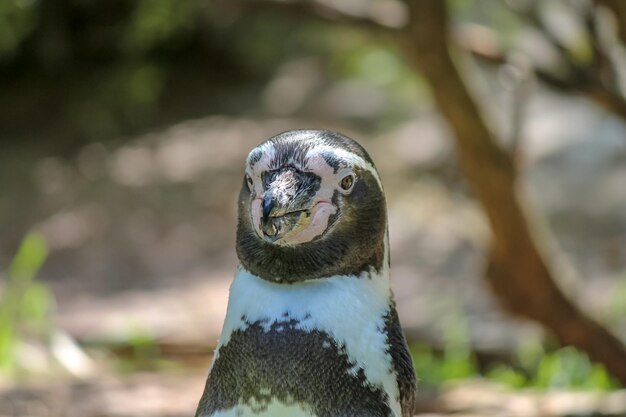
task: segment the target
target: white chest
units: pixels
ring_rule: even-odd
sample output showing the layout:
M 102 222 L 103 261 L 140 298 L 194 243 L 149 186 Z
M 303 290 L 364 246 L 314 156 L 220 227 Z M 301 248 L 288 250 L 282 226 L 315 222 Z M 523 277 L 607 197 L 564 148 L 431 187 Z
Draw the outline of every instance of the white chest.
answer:
M 272 283 L 259 278 L 240 268 L 231 287 L 226 319 L 215 357 L 219 357 L 219 348 L 227 345 L 234 331 L 247 329 L 251 323 L 262 323 L 267 332 L 273 324 L 290 321 L 296 322 L 296 328 L 305 331 L 321 331 L 327 334 L 340 346 L 344 348 L 355 373 L 361 368 L 370 383 L 382 388 L 390 399 L 392 412 L 400 416 L 400 408 L 396 401 L 398 390 L 396 379 L 392 371 L 391 358 L 387 350 L 387 337 L 385 333 L 385 315 L 389 309 L 390 293 L 388 277 L 383 275 L 367 277 L 356 277 L 338 276 L 289 285 Z M 263 414 L 254 413 L 248 406 L 243 405 L 221 412 L 217 416 L 302 416 L 313 417 L 302 409 L 272 403 Z
M 218 412 L 212 415 L 212 417 L 290 417 L 317 417 L 307 412 L 297 405 L 285 405 L 278 403 L 271 403 L 262 411 L 253 409 L 253 408 L 247 405 L 238 405 L 230 409 Z

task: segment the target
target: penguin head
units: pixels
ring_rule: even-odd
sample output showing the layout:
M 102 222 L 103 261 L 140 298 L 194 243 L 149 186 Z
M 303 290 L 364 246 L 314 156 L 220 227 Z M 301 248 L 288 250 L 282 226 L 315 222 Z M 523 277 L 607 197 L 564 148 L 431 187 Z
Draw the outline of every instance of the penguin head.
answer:
M 267 140 L 252 150 L 247 159 L 239 200 L 239 220 L 237 236 L 237 248 L 240 261 L 245 268 L 265 279 L 281 282 L 292 282 L 343 274 L 355 274 L 372 268 L 380 269 L 384 252 L 384 239 L 386 228 L 386 212 L 384 195 L 379 176 L 367 152 L 354 140 L 335 132 L 319 130 L 297 130 L 282 133 Z

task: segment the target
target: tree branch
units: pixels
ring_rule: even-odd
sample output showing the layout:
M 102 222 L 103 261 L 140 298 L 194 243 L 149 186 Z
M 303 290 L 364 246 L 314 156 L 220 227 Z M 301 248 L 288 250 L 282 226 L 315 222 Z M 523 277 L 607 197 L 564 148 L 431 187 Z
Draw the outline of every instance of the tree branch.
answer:
M 336 6 L 341 3 L 322 2 L 318 0 L 288 0 L 284 1 L 272 0 L 217 0 L 213 3 L 222 10 L 230 9 L 238 12 L 253 13 L 261 11 L 271 11 L 303 18 L 309 18 L 320 19 L 326 22 L 348 25 L 374 32 L 387 33 L 399 30 L 406 22 L 406 11 L 402 3 L 392 0 L 387 0 L 379 2 L 375 2 L 378 7 L 373 7 L 372 2 L 363 1 L 354 3 L 349 11 Z
M 607 8 L 612 12 L 615 17 L 617 26 L 617 33 L 618 37 L 623 45 L 626 45 L 626 3 L 622 0 L 594 0 L 594 4 L 598 6 L 603 6 Z
M 370 2 L 363 2 L 350 13 L 335 6 L 330 3 L 317 0 L 302 1 L 298 0 L 281 1 L 275 0 L 216 0 L 215 4 L 219 9 L 245 13 L 255 13 L 261 11 L 270 11 L 308 19 L 318 19 L 328 22 L 351 26 L 381 35 L 397 35 L 408 22 L 408 14 L 402 3 L 392 0 L 385 1 L 387 9 L 369 9 Z M 595 102 L 602 107 L 626 120 L 626 99 L 617 91 L 607 89 L 604 84 L 593 80 L 593 76 L 571 60 L 566 47 L 560 43 L 544 25 L 536 12 L 528 11 L 523 13 L 527 21 L 538 28 L 559 52 L 569 70 L 570 76 L 565 78 L 540 68 L 533 68 L 537 79 L 546 85 L 560 92 L 570 94 L 579 94 Z M 504 53 L 496 47 L 495 34 L 489 34 L 489 29 L 481 28 L 481 37 L 492 37 L 488 41 L 489 47 L 485 48 L 484 41 L 477 40 L 475 27 L 468 31 L 469 25 L 464 26 L 456 38 L 457 42 L 479 59 L 494 64 L 505 64 L 507 59 Z M 626 3 L 619 0 L 596 0 L 596 3 L 606 5 L 612 10 L 617 10 L 622 20 L 626 25 Z M 619 25 L 621 31 L 624 25 Z
M 562 93 L 580 95 L 596 103 L 608 111 L 626 120 L 626 99 L 616 90 L 609 90 L 605 83 L 595 80 L 596 76 L 590 75 L 584 79 L 580 77 L 566 77 L 558 76 L 542 68 L 533 67 L 533 71 L 538 80 L 547 86 Z M 478 28 L 466 25 L 456 32 L 454 39 L 459 46 L 470 53 L 476 58 L 486 63 L 494 65 L 502 65 L 508 62 L 506 55 L 497 45 L 495 33 L 484 27 Z M 490 45 L 486 49 L 485 44 Z

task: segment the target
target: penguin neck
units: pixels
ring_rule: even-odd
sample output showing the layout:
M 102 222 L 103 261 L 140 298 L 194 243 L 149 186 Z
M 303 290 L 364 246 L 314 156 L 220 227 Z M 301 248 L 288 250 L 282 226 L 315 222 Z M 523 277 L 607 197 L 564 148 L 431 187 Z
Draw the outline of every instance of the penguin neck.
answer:
M 293 318 L 294 308 L 309 307 L 316 305 L 316 303 L 325 304 L 330 297 L 344 297 L 347 301 L 341 308 L 352 309 L 350 305 L 355 294 L 366 294 L 379 302 L 381 311 L 385 311 L 392 302 L 391 297 L 389 263 L 389 247 L 388 232 L 386 231 L 383 240 L 383 244 L 376 256 L 379 265 L 369 264 L 360 274 L 339 274 L 292 282 L 273 282 L 246 269 L 242 263 L 238 266 L 236 275 L 230 290 L 229 304 L 227 316 L 239 320 L 245 316 L 247 320 L 254 316 L 277 319 L 286 317 L 284 313 Z M 266 313 L 265 317 L 261 311 L 251 315 L 245 309 L 259 308 Z M 269 302 L 257 302 L 263 298 Z M 248 301 L 244 301 L 246 297 L 250 297 Z M 270 313 L 267 306 L 272 307 Z
M 290 246 L 281 246 L 262 241 L 245 221 L 238 226 L 237 241 L 237 252 L 241 266 L 254 275 L 271 282 L 289 284 L 293 284 L 338 276 L 353 276 L 358 277 L 380 275 L 388 275 L 389 265 L 389 245 L 385 226 L 376 225 L 372 226 L 381 231 L 368 238 L 352 233 L 331 233 L 326 237 L 306 243 Z

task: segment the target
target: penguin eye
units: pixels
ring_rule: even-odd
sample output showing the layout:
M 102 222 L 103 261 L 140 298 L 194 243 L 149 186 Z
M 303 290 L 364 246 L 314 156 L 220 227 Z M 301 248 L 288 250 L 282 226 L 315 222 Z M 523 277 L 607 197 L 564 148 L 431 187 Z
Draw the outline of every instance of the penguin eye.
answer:
M 349 174 L 342 178 L 342 179 L 340 183 L 340 187 L 345 191 L 350 191 L 354 183 L 354 176 L 353 174 Z
M 246 174 L 245 176 L 248 187 L 251 192 L 253 189 L 253 181 L 250 175 Z

